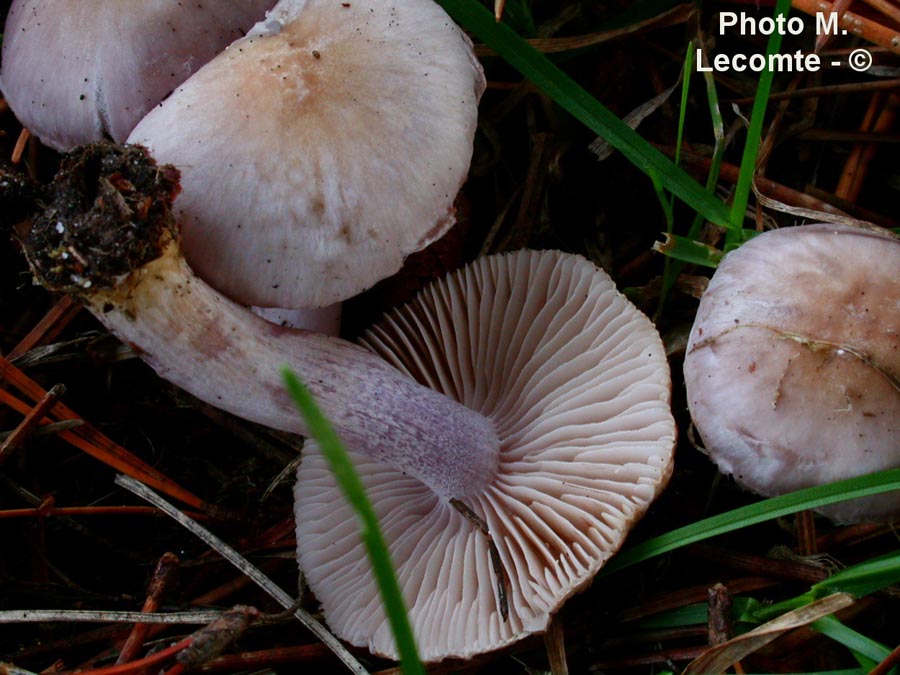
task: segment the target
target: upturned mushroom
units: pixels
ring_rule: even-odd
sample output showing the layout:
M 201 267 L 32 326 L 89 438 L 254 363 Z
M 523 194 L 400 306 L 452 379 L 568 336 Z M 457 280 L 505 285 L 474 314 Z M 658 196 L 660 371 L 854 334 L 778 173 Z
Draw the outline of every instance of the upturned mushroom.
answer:
M 368 340 L 381 355 L 338 339 L 277 327 L 258 318 L 195 277 L 179 253 L 171 202 L 178 190 L 176 169 L 155 166 L 140 148 L 115 149 L 96 144 L 65 160 L 50 207 L 35 221 L 25 247 L 34 274 L 49 287 L 78 293 L 102 322 L 167 379 L 213 405 L 274 428 L 305 434 L 306 430 L 280 383 L 279 371 L 286 362 L 305 380 L 359 463 L 382 515 L 424 658 L 434 660 L 494 649 L 542 628 L 564 599 L 586 585 L 662 488 L 670 474 L 675 431 L 669 407 L 669 375 L 662 345 L 650 322 L 616 291 L 607 276 L 583 259 L 558 253 L 526 253 L 491 259 L 454 276 L 393 317 Z M 314 451 L 301 470 L 304 486 L 298 489 L 301 562 L 325 604 L 328 619 L 341 637 L 391 656 L 395 649 L 369 583 L 349 512 L 334 492 Z
M 13 0 L 6 20 L 2 52 L 3 66 L 0 76 L 0 90 L 20 121 L 45 144 L 61 152 L 109 136 L 122 143 L 139 120 L 198 68 L 247 31 L 274 4 L 274 0 L 217 0 L 213 2 L 172 2 L 168 0 L 102 0 L 91 2 L 55 2 L 51 0 Z
M 496 467 L 459 503 L 432 490 L 397 467 L 352 448 L 351 455 L 378 514 L 424 659 L 465 658 L 500 648 L 544 628 L 569 596 L 584 588 L 621 545 L 628 532 L 667 483 L 672 467 L 675 427 L 669 408 L 670 374 L 661 342 L 651 322 L 623 297 L 607 275 L 582 257 L 553 251 L 522 251 L 481 259 L 425 289 L 413 302 L 391 313 L 364 337 L 363 343 L 409 377 L 483 415 L 499 438 Z M 396 659 L 396 649 L 349 505 L 337 499 L 335 481 L 315 443 L 307 443 L 296 486 L 297 543 L 299 563 L 333 630 L 348 642 Z
M 684 372 L 691 417 L 711 458 L 724 473 L 733 475 L 738 484 L 757 493 L 770 496 L 900 466 L 900 239 L 886 231 L 826 223 L 767 231 L 725 256 L 702 298 L 688 344 Z M 888 518 L 900 514 L 900 494 L 895 492 L 821 508 L 821 512 L 839 523 Z
M 187 260 L 200 276 L 231 298 L 248 305 L 289 308 L 326 306 L 357 294 L 400 268 L 404 257 L 440 237 L 454 222 L 453 202 L 467 176 L 484 77 L 469 40 L 433 0 L 356 0 L 344 3 L 331 0 L 282 0 L 244 37 L 207 64 L 140 122 L 128 140 L 148 147 L 158 162 L 175 165 L 181 171 L 183 191 L 176 204 Z
M 262 305 L 256 311 L 267 319 L 337 334 L 341 301 L 397 270 L 405 256 L 438 238 L 454 221 L 453 201 L 467 173 L 484 78 L 467 38 L 431 0 L 344 3 L 284 0 L 250 31 L 149 114 L 131 136 L 182 170 L 184 190 L 178 204 L 185 232 L 184 251 L 199 275 L 240 303 Z M 18 37 L 7 41 L 4 57 L 9 94 L 24 123 L 37 129 L 57 149 L 100 137 L 105 128 L 121 141 L 150 105 L 138 107 L 128 96 L 140 91 L 160 91 L 153 104 L 224 45 L 224 35 L 203 27 L 240 8 L 241 33 L 274 2 L 230 3 L 158 7 L 159 3 L 118 4 L 82 30 L 84 8 L 53 12 L 35 0 L 15 3 L 8 22 Z M 153 20 L 124 22 L 138 37 L 126 39 L 132 58 L 114 58 L 124 41 L 102 40 L 91 31 L 129 11 L 148 13 Z M 50 105 L 37 95 L 64 95 L 71 83 L 97 89 L 76 106 Z M 97 47 L 82 55 L 83 45 L 36 53 L 36 45 L 55 31 Z M 34 89 L 37 60 L 58 79 Z M 187 39 L 184 21 L 203 28 L 198 39 Z M 103 122 L 111 110 L 121 110 L 114 129 Z M 148 61 L 141 50 L 149 44 L 162 51 Z M 163 59 L 180 59 L 191 67 L 163 66 Z M 33 116 L 46 109 L 53 110 L 38 124 Z M 126 92 L 110 84 L 128 81 Z M 216 13 L 201 22 L 197 12 Z M 164 38 L 153 37 L 160 27 L 166 28 Z
M 346 442 L 382 458 L 387 454 L 410 475 L 418 475 L 440 494 L 466 496 L 491 474 L 497 461 L 498 440 L 490 424 L 478 414 L 410 380 L 380 358 L 353 343 L 314 333 L 275 326 L 223 296 L 193 274 L 180 252 L 171 204 L 178 191 L 177 169 L 157 166 L 142 147 L 97 143 L 67 155 L 53 184 L 52 203 L 34 222 L 24 247 L 35 277 L 46 287 L 77 295 L 111 332 L 128 344 L 164 378 L 214 406 L 275 429 L 301 434 L 307 432 L 281 382 L 280 369 L 288 363 L 307 381 Z M 441 470 L 446 465 L 456 465 L 459 471 Z

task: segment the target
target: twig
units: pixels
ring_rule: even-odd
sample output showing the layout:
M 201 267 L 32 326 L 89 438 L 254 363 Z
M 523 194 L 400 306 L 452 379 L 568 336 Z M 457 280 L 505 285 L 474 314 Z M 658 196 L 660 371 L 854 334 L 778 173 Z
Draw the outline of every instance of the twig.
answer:
M 561 616 L 557 614 L 552 617 L 546 633 L 544 635 L 544 642 L 549 662 L 551 675 L 569 675 L 566 654 L 564 629 Z
M 834 593 L 781 615 L 723 644 L 712 646 L 692 662 L 682 671 L 684 675 L 697 675 L 701 673 L 722 673 L 736 662 L 757 651 L 783 635 L 799 627 L 805 626 L 834 612 L 852 605 L 856 600 L 849 593 Z
M 210 513 L 214 511 L 213 507 L 180 486 L 145 462 L 114 442 L 90 424 L 85 423 L 76 429 L 60 432 L 60 438 L 117 470 L 130 475 L 135 475 L 161 491 L 199 510 Z M 0 379 L 4 379 L 34 401 L 40 400 L 46 393 L 42 387 L 4 357 L 0 355 Z M 57 419 L 82 419 L 75 412 L 60 402 L 52 410 L 52 416 Z M 30 410 L 30 406 L 22 406 L 8 396 L 3 396 L 8 393 L 0 390 L 0 394 L 7 403 L 22 414 L 27 414 Z
M 44 417 L 53 407 L 66 390 L 65 386 L 61 384 L 56 384 L 42 397 L 20 423 L 9 437 L 0 444 L 0 466 L 22 445 L 22 443 L 28 438 Z
M 36 438 L 44 437 L 60 433 L 60 432 L 76 428 L 84 424 L 84 420 L 75 419 L 43 424 L 39 426 L 33 431 L 32 436 Z M 14 430 L 0 432 L 0 441 L 4 441 L 16 432 Z
M 796 514 L 796 523 L 797 553 L 802 557 L 807 557 L 817 554 L 816 537 L 817 531 L 812 511 L 806 510 Z
M 36 673 L 15 666 L 15 665 L 3 662 L 0 662 L 0 675 L 37 675 Z
M 29 517 L 60 517 L 69 518 L 75 516 L 106 516 L 111 515 L 126 516 L 139 515 L 157 517 L 162 515 L 159 510 L 152 507 L 142 506 L 91 506 L 69 507 L 57 507 L 46 502 L 32 508 L 24 508 L 0 510 L 0 520 Z M 205 514 L 195 513 L 193 517 L 203 518 Z
M 183 650 L 190 647 L 193 641 L 193 636 L 188 637 L 179 641 L 172 645 L 142 659 L 125 664 L 120 664 L 94 669 L 78 671 L 78 675 L 123 675 L 126 673 L 134 673 L 138 674 L 146 672 L 150 672 L 149 667 L 165 661 L 169 659 Z
M 847 215 L 838 209 L 820 200 L 812 198 L 799 191 L 790 188 L 765 177 L 757 177 L 754 182 L 759 190 L 781 202 L 815 210 L 832 213 L 836 215 Z M 707 171 L 711 164 L 711 159 L 689 151 L 682 151 L 681 156 L 683 162 L 689 166 L 694 166 Z M 736 182 L 740 172 L 739 167 L 723 162 L 720 168 L 720 181 L 731 183 Z M 673 148 L 663 147 L 663 151 L 669 154 L 675 153 Z
M 71 321 L 82 310 L 82 305 L 75 301 L 69 296 L 63 296 L 6 356 L 10 361 L 14 361 L 42 342 L 54 339 Z
M 497 594 L 498 608 L 503 621 L 508 621 L 509 612 L 507 591 L 508 577 L 487 523 L 463 502 L 457 499 L 451 499 L 450 504 L 468 521 L 476 527 L 487 539 L 492 567 L 497 580 Z
M 0 675 L 37 675 L 37 673 L 17 667 L 10 663 L 5 663 L 0 660 Z
M 203 665 L 199 671 L 206 673 L 232 673 L 236 671 L 258 671 L 275 666 L 302 663 L 307 664 L 314 660 L 320 660 L 332 653 L 323 645 L 318 643 L 273 648 L 260 651 L 239 653 L 221 656 Z
M 798 581 L 810 585 L 820 582 L 829 576 L 827 571 L 802 560 L 782 560 L 743 553 L 726 548 L 704 544 L 696 544 L 685 550 L 691 557 L 715 563 L 718 569 L 726 568 L 770 579 Z M 729 590 L 733 593 L 746 591 L 738 591 L 729 583 Z
M 30 137 L 30 132 L 23 127 L 18 137 L 12 153 L 11 160 L 11 164 L 17 164 L 21 162 L 27 143 Z
M 134 623 L 138 622 L 160 624 L 207 624 L 218 618 L 222 612 L 201 610 L 185 612 L 145 613 L 134 611 L 73 610 L 1 610 L 0 615 L 0 624 L 11 623 L 70 622 L 109 623 Z
M 296 474 L 302 460 L 302 455 L 298 454 L 297 456 L 287 463 L 271 481 L 264 491 L 259 501 L 263 503 L 268 499 L 277 487 L 293 478 Z
M 895 90 L 900 88 L 900 79 L 891 79 L 887 80 L 877 80 L 869 82 L 857 82 L 829 85 L 805 87 L 791 91 L 773 92 L 769 95 L 769 102 L 787 99 L 809 98 L 851 93 L 862 93 L 881 90 Z M 747 97 L 736 99 L 730 99 L 729 102 L 740 105 L 754 102 L 754 97 Z
M 843 527 L 822 535 L 818 538 L 817 545 L 820 550 L 829 550 L 841 546 L 852 546 L 868 540 L 888 534 L 896 535 L 894 523 L 889 522 L 885 523 L 865 523 Z
M 838 197 L 854 202 L 859 195 L 868 173 L 869 167 L 878 148 L 876 144 L 870 143 L 856 145 L 846 162 L 844 171 L 835 192 Z M 896 118 L 900 99 L 896 94 L 890 94 L 885 102 L 881 95 L 875 94 L 860 131 L 871 131 L 877 134 L 881 134 L 890 130 Z
M 526 41 L 537 50 L 545 54 L 557 53 L 590 47 L 612 40 L 648 30 L 659 29 L 687 22 L 696 11 L 694 3 L 684 3 L 644 20 L 635 22 L 623 27 L 579 36 L 552 38 L 531 38 Z M 478 57 L 493 56 L 494 52 L 489 47 L 482 45 L 476 45 L 475 52 Z
M 176 656 L 178 663 L 166 672 L 171 674 L 180 673 L 185 670 L 192 670 L 221 655 L 224 650 L 246 632 L 249 626 L 253 624 L 259 617 L 259 612 L 256 608 L 247 606 L 236 606 L 220 615 L 216 620 L 193 634 L 190 644 Z
M 874 668 L 869 673 L 869 675 L 885 675 L 900 662 L 900 646 L 898 646 Z
M 900 55 L 900 33 L 859 15 L 847 11 L 840 17 L 839 26 L 849 32 Z M 807 14 L 814 16 L 820 13 L 829 14 L 835 10 L 833 5 L 823 0 L 792 0 L 793 7 Z
M 219 554 L 251 579 L 285 609 L 294 608 L 294 599 L 244 558 L 234 549 L 161 498 L 146 486 L 134 479 L 123 475 L 118 475 L 115 480 L 117 484 L 149 502 L 167 514 L 209 546 L 216 550 Z M 303 609 L 295 609 L 294 616 L 326 645 L 350 670 L 358 675 L 369 675 L 365 669 L 324 626 Z
M 874 8 L 900 25 L 900 8 L 888 0 L 863 0 L 865 3 Z
M 638 604 L 625 609 L 617 616 L 617 620 L 622 623 L 639 619 L 686 606 L 706 601 L 708 597 L 709 583 L 704 583 L 668 592 L 655 594 Z M 734 579 L 727 581 L 728 588 L 733 594 L 750 592 L 774 586 L 775 582 L 769 579 L 761 577 L 750 577 L 741 579 Z
M 174 553 L 166 552 L 159 560 L 153 574 L 141 613 L 152 613 L 158 610 L 161 598 L 173 583 L 179 564 L 179 559 Z M 142 622 L 134 625 L 117 658 L 116 664 L 124 663 L 132 660 L 137 654 L 149 631 L 150 624 Z
M 721 583 L 716 583 L 708 592 L 707 640 L 710 646 L 722 644 L 731 639 L 733 632 L 733 623 L 732 616 L 733 598 L 727 587 Z
M 839 24 L 843 19 L 844 15 L 851 4 L 852 0 L 835 0 L 832 6 L 832 11 L 837 15 Z M 814 51 L 819 52 L 825 47 L 832 37 L 827 31 L 823 31 L 822 33 L 816 36 Z

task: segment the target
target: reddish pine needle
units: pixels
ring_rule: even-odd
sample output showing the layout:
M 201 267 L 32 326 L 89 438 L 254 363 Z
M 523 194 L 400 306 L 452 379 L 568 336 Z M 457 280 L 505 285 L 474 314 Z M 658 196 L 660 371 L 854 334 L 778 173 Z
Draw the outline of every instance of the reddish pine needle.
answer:
M 59 432 L 60 437 L 77 448 L 119 471 L 151 486 L 168 495 L 204 512 L 210 512 L 211 508 L 203 500 L 184 489 L 125 449 L 115 443 L 90 424 L 86 423 L 76 429 Z M 38 401 L 44 397 L 47 392 L 23 372 L 4 357 L 0 355 L 0 379 L 4 379 L 34 401 Z M 77 414 L 59 401 L 52 410 L 52 417 L 59 420 L 82 419 Z M 29 414 L 30 405 L 23 409 L 15 404 L 15 399 L 0 389 L 0 401 L 5 402 L 22 414 Z
M 125 675 L 131 673 L 140 674 L 148 668 L 165 662 L 181 651 L 187 648 L 193 641 L 193 636 L 189 636 L 172 645 L 149 656 L 127 663 L 87 670 L 75 671 L 65 671 L 55 674 L 59 675 L 104 675 Z

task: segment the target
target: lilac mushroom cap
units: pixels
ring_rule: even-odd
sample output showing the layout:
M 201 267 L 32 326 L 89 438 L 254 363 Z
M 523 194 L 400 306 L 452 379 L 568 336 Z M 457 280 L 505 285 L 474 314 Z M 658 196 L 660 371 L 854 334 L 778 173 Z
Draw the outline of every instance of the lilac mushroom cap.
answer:
M 281 0 L 251 32 L 201 69 L 138 125 L 128 140 L 148 147 L 160 162 L 173 164 L 181 170 L 183 191 L 176 203 L 187 259 L 199 275 L 230 297 L 245 304 L 273 307 L 322 307 L 356 294 L 399 269 L 405 256 L 438 238 L 454 223 L 453 201 L 467 175 L 484 78 L 468 38 L 432 0 L 357 0 L 345 3 L 329 0 Z
M 274 4 L 274 0 L 216 0 L 212 2 L 176 2 L 172 0 L 96 0 L 92 2 L 62 2 L 47 0 L 13 0 L 5 25 L 0 86 L 4 96 L 21 123 L 51 148 L 62 151 L 108 136 L 122 143 L 140 119 L 200 66 L 246 32 Z
M 690 413 L 709 454 L 723 472 L 733 475 L 739 485 L 767 497 L 900 466 L 900 242 L 887 231 L 826 224 L 777 229 L 762 234 L 725 256 L 703 296 L 689 340 L 684 370 Z M 894 517 L 900 512 L 900 493 L 889 493 L 821 508 L 821 512 L 839 523 Z
M 559 252 L 524 252 L 481 259 L 424 290 L 413 302 L 391 313 L 363 339 L 365 345 L 413 378 L 483 414 L 491 422 L 500 440 L 499 463 L 486 487 L 464 499 L 467 507 L 488 526 L 490 538 L 448 501 L 405 473 L 357 452 L 351 453 L 383 528 L 424 660 L 471 656 L 499 648 L 546 627 L 551 616 L 567 598 L 585 586 L 622 543 L 628 531 L 664 487 L 672 470 L 675 425 L 670 411 L 670 376 L 661 340 L 650 321 L 617 292 L 610 277 L 583 258 Z M 352 512 L 338 492 L 327 465 L 314 443 L 308 443 L 298 476 L 295 505 L 299 564 L 337 636 L 382 655 L 396 657 L 396 650 Z M 498 578 L 492 567 L 489 540 L 494 542 L 507 579 L 508 619 L 503 620 L 498 604 Z

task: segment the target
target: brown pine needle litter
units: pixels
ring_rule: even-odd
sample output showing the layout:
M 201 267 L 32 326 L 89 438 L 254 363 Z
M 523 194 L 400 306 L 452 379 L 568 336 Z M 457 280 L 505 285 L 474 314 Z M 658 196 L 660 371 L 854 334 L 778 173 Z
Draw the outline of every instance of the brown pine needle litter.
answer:
M 82 451 L 98 459 L 114 469 L 139 477 L 149 484 L 199 510 L 208 511 L 211 507 L 194 495 L 180 487 L 174 482 L 111 440 L 89 424 L 83 424 L 74 429 L 60 432 L 60 437 Z M 5 358 L 0 355 L 0 379 L 14 386 L 37 403 L 46 398 L 47 392 Z M 76 413 L 60 402 L 55 405 L 51 417 L 57 421 L 82 419 Z M 30 411 L 25 404 L 10 397 L 4 391 L 0 393 L 7 403 L 23 414 L 28 415 Z
M 198 672 L 221 673 L 401 673 L 399 665 L 334 640 L 296 566 L 292 484 L 303 441 L 234 418 L 166 385 L 70 296 L 35 287 L 19 246 L 61 160 L 0 101 L 0 675 L 79 672 L 88 675 Z M 721 251 L 727 244 L 723 229 L 700 217 L 682 200 L 654 190 L 654 179 L 615 149 L 601 162 L 588 148 L 598 137 L 549 96 L 547 82 L 526 79 L 478 35 L 471 35 L 487 77 L 469 176 L 454 204 L 457 226 L 433 248 L 411 257 L 399 276 L 344 304 L 344 335 L 354 339 L 385 310 L 409 300 L 423 285 L 488 250 L 558 249 L 581 254 L 608 271 L 620 289 L 657 323 L 672 369 L 672 401 L 679 434 L 673 480 L 623 546 L 624 550 L 702 519 L 759 502 L 716 471 L 693 438 L 681 372 L 688 332 L 712 269 L 690 262 L 674 264 L 653 249 L 670 233 Z M 799 597 L 841 569 L 897 552 L 897 532 L 891 521 L 839 527 L 809 512 L 743 528 L 604 576 L 569 600 L 546 633 L 462 663 L 452 660 L 426 666 L 430 674 L 602 673 L 609 675 L 698 672 L 864 672 L 885 675 L 900 664 L 900 600 L 890 587 L 856 601 L 834 594 L 761 626 L 740 621 L 755 609 Z M 636 131 L 703 186 L 717 169 L 708 191 L 729 206 L 741 180 L 742 153 L 759 73 L 697 70 L 697 47 L 707 56 L 765 53 L 768 35 L 718 31 L 722 11 L 771 18 L 776 0 L 647 3 L 568 0 L 470 0 L 507 26 L 585 90 L 585 110 L 595 98 L 620 119 L 654 101 Z M 861 48 L 874 58 L 865 73 L 844 66 L 775 74 L 743 227 L 750 232 L 823 219 L 900 229 L 897 104 L 900 93 L 900 8 L 895 0 L 793 0 L 791 15 L 804 21 L 803 33 L 784 36 L 782 49 L 844 63 Z M 815 16 L 832 12 L 847 35 L 815 35 Z M 819 612 L 837 616 L 837 633 L 820 631 Z M 228 105 L 243 111 L 248 94 L 236 91 Z M 273 168 L 264 152 L 250 174 Z M 236 136 L 219 138 L 224 148 L 247 141 Z M 687 79 L 682 70 L 689 52 L 695 66 Z M 13 0 L 0 0 L 4 17 Z

